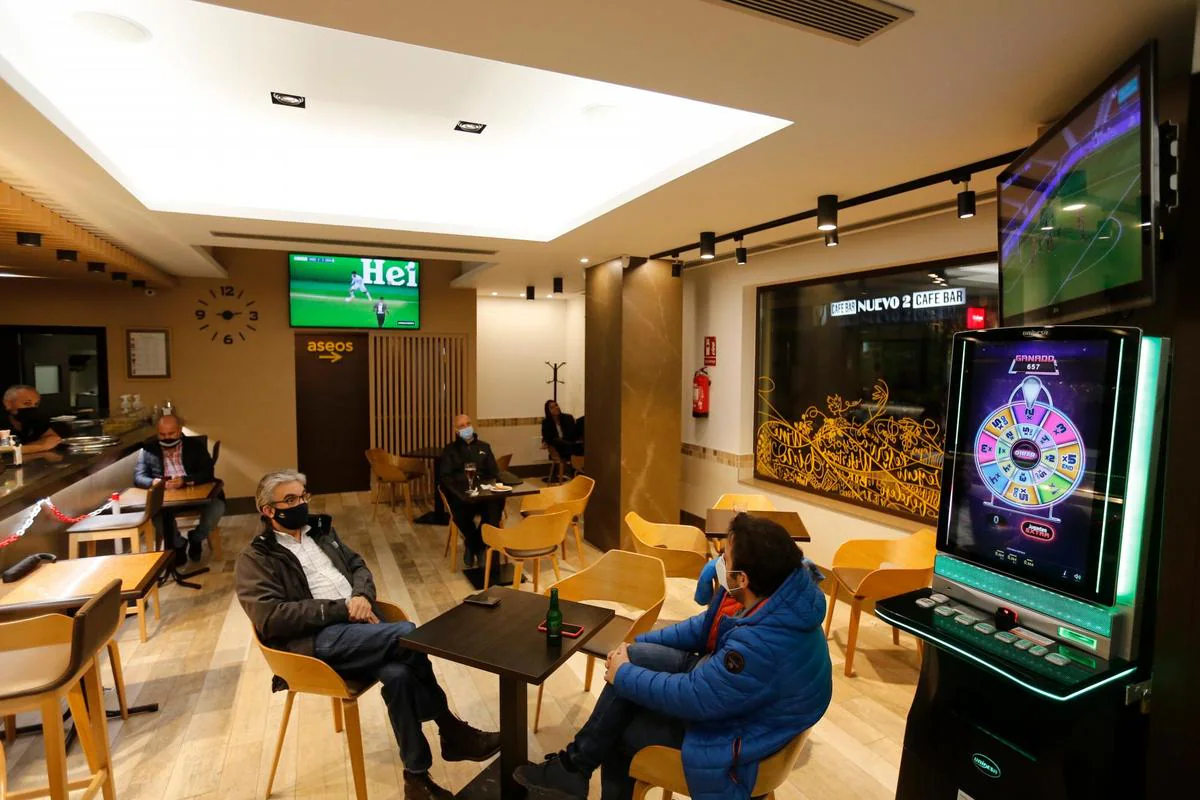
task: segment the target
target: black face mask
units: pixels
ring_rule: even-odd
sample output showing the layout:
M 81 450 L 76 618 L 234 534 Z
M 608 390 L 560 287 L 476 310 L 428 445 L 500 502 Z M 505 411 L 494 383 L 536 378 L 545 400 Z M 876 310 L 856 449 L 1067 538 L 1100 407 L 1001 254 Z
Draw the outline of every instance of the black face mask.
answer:
M 168 448 L 172 448 L 177 446 L 181 443 L 182 439 L 180 438 L 176 438 L 174 439 L 160 439 L 158 443 L 159 443 L 161 447 Z
M 309 515 L 307 503 L 302 503 L 294 507 L 283 509 L 279 508 L 275 508 L 275 514 L 273 518 L 275 522 L 278 526 L 288 530 L 299 530 L 307 522 Z
M 13 415 L 22 427 L 23 439 L 29 440 L 40 437 L 50 426 L 50 414 L 39 407 L 30 407 L 17 410 Z

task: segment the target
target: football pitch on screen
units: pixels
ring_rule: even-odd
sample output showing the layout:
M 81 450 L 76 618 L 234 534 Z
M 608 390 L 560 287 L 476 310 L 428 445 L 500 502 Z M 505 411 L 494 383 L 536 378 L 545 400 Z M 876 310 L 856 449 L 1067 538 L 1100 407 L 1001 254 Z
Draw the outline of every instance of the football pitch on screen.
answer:
M 351 297 L 348 281 L 293 280 L 291 288 L 291 321 L 293 325 L 311 327 L 380 328 L 375 308 L 376 302 L 382 300 L 387 306 L 383 328 L 416 330 L 419 326 L 419 289 L 412 287 L 400 287 L 369 285 L 365 287 L 372 299 L 368 300 L 364 291 L 355 291 Z
M 1095 180 L 1082 189 L 1063 180 L 1049 197 L 1042 218 L 1023 231 L 1016 251 L 1005 265 L 1004 294 L 1005 315 L 1016 314 L 1101 292 L 1108 289 L 1142 280 L 1142 229 L 1140 142 L 1138 135 L 1127 135 L 1083 159 L 1073 170 Z M 1083 209 L 1069 211 L 1064 208 L 1083 202 Z

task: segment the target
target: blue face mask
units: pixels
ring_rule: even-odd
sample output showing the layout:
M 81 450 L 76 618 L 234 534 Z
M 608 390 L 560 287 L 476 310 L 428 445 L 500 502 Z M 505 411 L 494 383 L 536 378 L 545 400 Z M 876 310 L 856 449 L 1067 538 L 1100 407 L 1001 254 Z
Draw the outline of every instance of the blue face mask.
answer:
M 474 435 L 474 431 L 472 426 L 466 426 L 458 431 L 459 436 L 465 441 L 469 442 Z

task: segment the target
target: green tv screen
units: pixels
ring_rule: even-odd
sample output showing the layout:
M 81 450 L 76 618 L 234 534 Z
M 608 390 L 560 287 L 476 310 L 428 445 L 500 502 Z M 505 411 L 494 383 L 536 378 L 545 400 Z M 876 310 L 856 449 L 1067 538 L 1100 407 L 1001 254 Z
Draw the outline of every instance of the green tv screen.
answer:
M 305 254 L 289 254 L 290 325 L 295 327 L 417 330 L 420 326 L 420 261 Z

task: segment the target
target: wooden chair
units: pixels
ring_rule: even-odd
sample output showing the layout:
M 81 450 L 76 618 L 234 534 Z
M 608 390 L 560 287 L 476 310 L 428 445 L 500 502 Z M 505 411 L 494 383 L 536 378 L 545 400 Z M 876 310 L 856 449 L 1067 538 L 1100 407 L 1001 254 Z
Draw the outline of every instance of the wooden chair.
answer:
M 758 494 L 735 494 L 727 493 L 720 496 L 712 508 L 717 509 L 728 510 L 739 509 L 745 511 L 773 511 L 777 509 L 766 495 Z
M 156 535 L 153 521 L 162 508 L 165 486 L 161 480 L 155 480 L 146 494 L 146 506 L 141 512 L 97 515 L 83 520 L 70 526 L 67 530 L 68 538 L 68 558 L 79 558 L 81 545 L 86 545 L 87 556 L 96 555 L 96 542 L 103 541 L 118 542 L 128 540 L 131 552 L 138 552 L 137 540 L 141 536 L 147 552 L 156 550 Z
M 521 511 L 523 516 L 540 513 L 553 506 L 561 507 L 572 512 L 571 526 L 573 530 L 581 567 L 587 567 L 587 562 L 580 525 L 596 483 L 588 476 L 578 475 L 566 484 L 545 487 L 537 495 L 528 495 L 522 498 Z M 566 559 L 565 538 L 562 547 L 562 558 Z
M 413 507 L 412 484 L 424 478 L 424 464 L 417 459 L 394 456 L 379 448 L 368 449 L 365 454 L 370 466 L 373 479 L 374 507 L 372 518 L 376 515 L 384 486 L 388 486 L 389 498 L 389 508 L 394 510 L 395 502 L 395 489 L 398 484 L 402 489 L 407 517 L 411 523 L 415 517 Z
M 630 777 L 635 779 L 633 800 L 644 800 L 651 787 L 662 787 L 664 800 L 670 800 L 673 794 L 687 795 L 689 791 L 683 769 L 681 750 L 660 746 L 642 748 L 635 756 L 630 767 Z M 750 793 L 752 797 L 774 800 L 776 790 L 784 784 L 794 768 L 808 739 L 810 731 L 806 730 L 793 739 L 779 751 L 760 762 L 755 785 Z
M 841 545 L 834 555 L 832 569 L 833 581 L 824 628 L 827 639 L 830 634 L 835 604 L 843 588 L 851 598 L 851 612 L 844 671 L 847 677 L 853 676 L 852 668 L 861 613 L 863 604 L 909 592 L 930 585 L 936 550 L 935 531 L 924 527 L 907 537 L 893 540 L 850 540 Z M 898 645 L 898 631 L 893 628 L 893 641 Z
M 624 518 L 632 533 L 635 552 L 656 558 L 663 562 L 667 577 L 698 579 L 708 560 L 708 542 L 702 531 L 692 526 L 649 522 L 632 510 Z
M 54 800 L 67 800 L 71 790 L 85 789 L 82 798 L 91 798 L 101 791 L 107 800 L 115 800 L 113 772 L 103 700 L 98 671 L 98 652 L 113 638 L 121 620 L 120 580 L 114 580 L 83 606 L 73 618 L 54 614 L 0 624 L 0 675 L 4 676 L 0 697 L 0 716 L 40 710 L 49 785 L 42 789 L 9 794 L 1 776 L 0 791 L 12 799 L 48 796 Z M 69 780 L 61 703 L 66 700 L 89 766 L 89 776 L 83 779 Z M 5 765 L 0 757 L 0 776 Z
M 490 587 L 490 575 L 493 553 L 498 552 L 515 562 L 513 589 L 520 590 L 524 562 L 530 559 L 533 563 L 533 592 L 539 591 L 540 562 L 542 558 L 550 558 L 556 581 L 561 579 L 556 553 L 564 539 L 572 518 L 571 510 L 555 505 L 544 513 L 523 518 L 516 526 L 505 528 L 497 528 L 487 524 L 481 527 L 482 538 L 487 547 L 485 558 L 484 591 Z
M 513 456 L 511 453 L 500 456 L 496 459 L 497 463 L 498 471 L 503 472 L 509 470 Z
M 443 489 L 439 486 L 436 490 L 441 498 L 444 509 L 449 517 L 448 528 L 448 533 L 445 548 L 444 556 L 448 555 L 450 559 L 450 567 L 453 572 L 458 570 L 458 563 L 457 556 L 459 539 L 462 534 L 455 522 L 453 516 L 450 512 L 450 506 L 447 500 Z
M 259 647 L 274 675 L 287 683 L 287 694 L 265 795 L 270 797 L 296 693 L 307 693 L 331 698 L 335 732 L 345 732 L 357 800 L 367 800 L 367 789 L 358 698 L 373 686 L 375 682 L 359 683 L 346 680 L 331 667 L 317 658 L 270 648 L 259 639 L 256 632 L 255 637 Z M 375 604 L 385 622 L 406 621 L 406 616 L 399 607 L 378 599 Z
M 663 562 L 656 558 L 620 550 L 611 550 L 590 566 L 560 581 L 545 591 L 548 596 L 550 589 L 558 588 L 560 599 L 581 602 L 594 601 L 616 603 L 641 609 L 641 613 L 635 620 L 618 614 L 579 649 L 588 655 L 585 677 L 584 691 L 590 691 L 596 657 L 604 658 L 622 642 L 631 642 L 638 636 L 653 629 L 665 600 L 667 585 Z M 544 686 L 539 686 L 535 712 L 534 733 L 538 733 Z
M 581 455 L 572 455 L 570 463 L 572 467 L 576 472 L 578 474 L 585 474 L 585 457 Z

